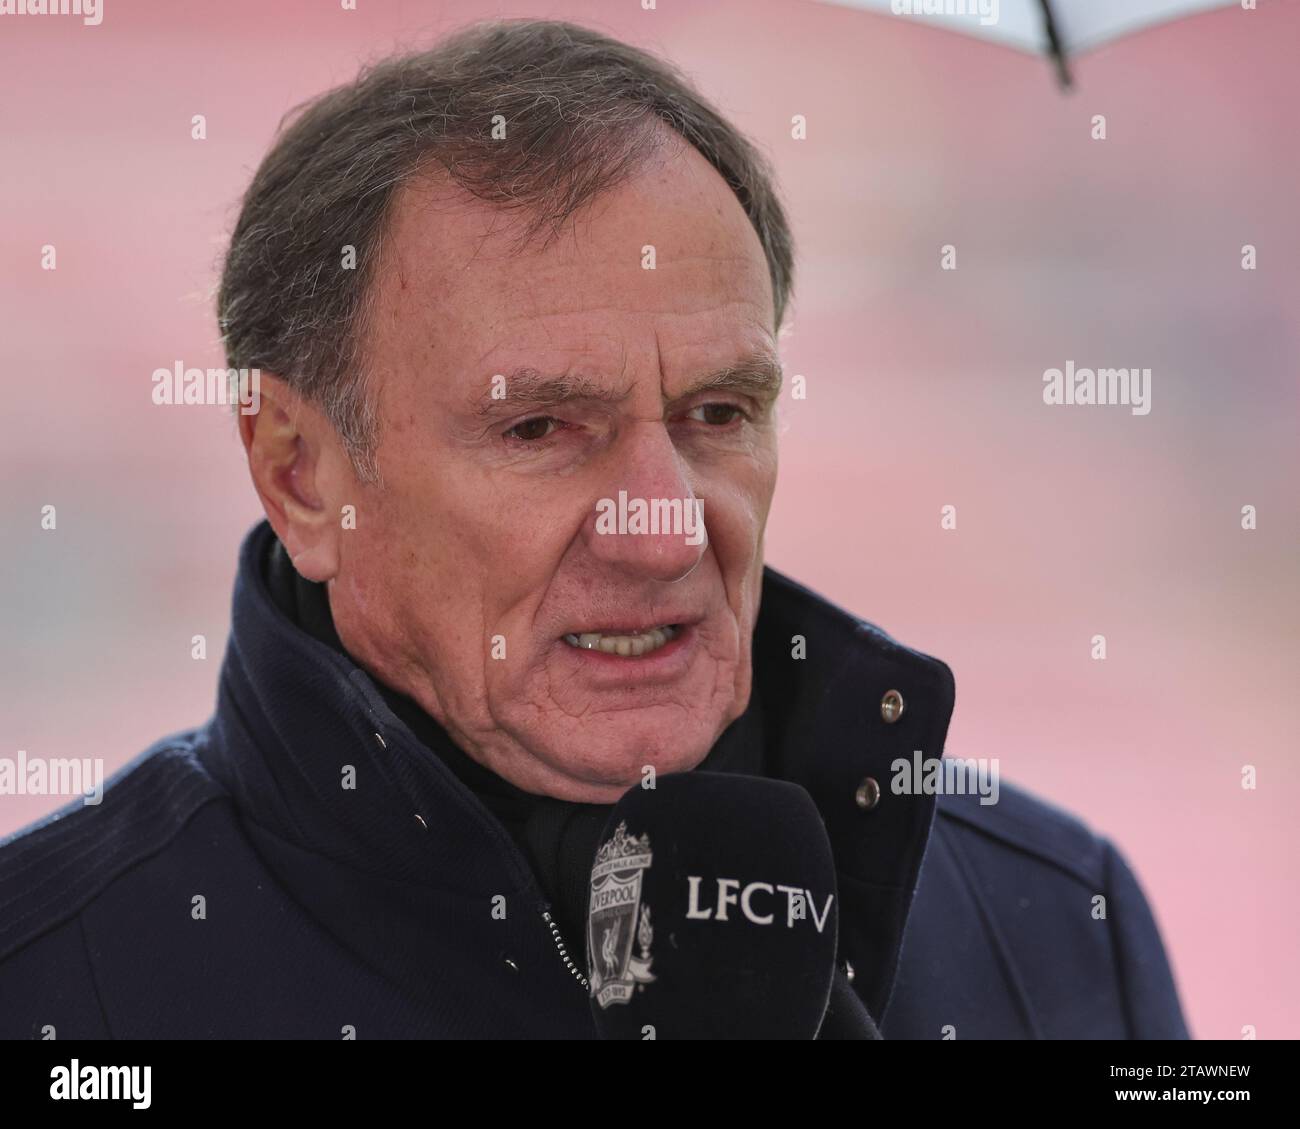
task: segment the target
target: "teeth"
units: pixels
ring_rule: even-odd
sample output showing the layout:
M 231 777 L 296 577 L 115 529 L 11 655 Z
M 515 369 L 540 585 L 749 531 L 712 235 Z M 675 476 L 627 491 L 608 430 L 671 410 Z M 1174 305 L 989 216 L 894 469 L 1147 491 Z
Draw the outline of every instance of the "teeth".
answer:
M 637 657 L 658 650 L 677 635 L 679 629 L 674 625 L 665 625 L 646 632 L 631 634 L 612 634 L 594 633 L 566 634 L 563 639 L 570 645 L 582 649 L 597 650 L 607 654 L 629 657 Z

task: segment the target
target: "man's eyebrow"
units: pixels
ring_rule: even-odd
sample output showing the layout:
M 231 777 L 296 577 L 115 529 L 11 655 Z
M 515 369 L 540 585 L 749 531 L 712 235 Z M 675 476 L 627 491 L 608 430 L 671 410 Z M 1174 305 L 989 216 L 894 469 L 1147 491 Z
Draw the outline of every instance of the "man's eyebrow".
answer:
M 733 364 L 705 377 L 691 385 L 674 399 L 680 400 L 707 392 L 730 390 L 750 395 L 761 402 L 775 400 L 781 389 L 783 378 L 783 370 L 781 362 L 777 357 L 765 351 L 748 354 Z
M 552 407 L 566 402 L 583 400 L 610 403 L 618 403 L 625 399 L 631 388 L 612 389 L 584 376 L 571 374 L 549 375 L 529 367 L 522 367 L 505 374 L 495 374 L 488 388 L 476 403 L 475 414 L 484 417 L 500 412 L 517 410 L 521 407 L 536 408 Z
M 519 367 L 509 373 L 494 374 L 488 388 L 475 404 L 475 414 L 484 417 L 522 409 L 543 409 L 574 401 L 587 401 L 614 404 L 625 401 L 632 387 L 610 388 L 588 377 L 575 374 L 549 375 L 530 367 Z M 773 401 L 779 394 L 783 378 L 782 363 L 773 355 L 765 351 L 745 355 L 734 363 L 697 380 L 672 399 L 678 401 L 707 392 L 728 390 L 748 394 L 761 401 Z

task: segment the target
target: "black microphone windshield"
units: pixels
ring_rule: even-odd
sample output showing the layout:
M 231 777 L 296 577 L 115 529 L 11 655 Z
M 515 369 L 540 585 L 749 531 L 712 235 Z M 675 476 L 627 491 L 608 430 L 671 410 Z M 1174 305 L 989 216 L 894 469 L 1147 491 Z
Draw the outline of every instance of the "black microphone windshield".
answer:
M 826 1010 L 834 967 L 838 922 L 835 874 L 827 833 L 811 797 L 799 786 L 783 781 L 729 774 L 692 772 L 658 777 L 654 788 L 633 787 L 619 800 L 607 824 L 593 864 L 587 928 L 587 947 L 592 1009 L 601 1037 L 615 1039 L 814 1038 Z

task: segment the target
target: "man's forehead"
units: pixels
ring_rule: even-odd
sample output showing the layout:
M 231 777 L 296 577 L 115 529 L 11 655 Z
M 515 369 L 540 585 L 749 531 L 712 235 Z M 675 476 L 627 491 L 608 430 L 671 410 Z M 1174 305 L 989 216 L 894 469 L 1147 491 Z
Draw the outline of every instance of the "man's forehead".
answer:
M 534 215 L 527 208 L 513 209 L 479 199 L 454 182 L 439 165 L 420 172 L 398 187 L 386 225 L 386 255 L 403 290 L 431 287 L 445 297 L 484 291 L 514 305 L 541 287 L 552 288 L 557 311 L 583 308 L 595 294 L 609 295 L 608 281 L 592 274 L 609 270 L 619 277 L 620 289 L 654 290 L 656 272 L 675 276 L 663 288 L 670 294 L 683 286 L 682 267 L 689 271 L 691 285 L 724 291 L 766 287 L 769 278 L 761 244 L 738 200 L 715 170 L 688 146 L 681 146 L 676 158 L 649 166 L 582 205 L 554 231 L 549 223 L 533 228 Z M 659 260 L 647 270 L 647 253 Z
M 512 208 L 480 199 L 450 179 L 443 169 L 413 175 L 396 189 L 384 230 L 390 258 L 409 279 L 444 278 L 459 284 L 476 275 L 530 274 L 540 270 L 560 270 L 607 251 L 598 240 L 579 240 L 573 236 L 583 217 L 608 204 L 618 191 L 588 203 L 557 232 L 549 223 L 538 224 L 536 214 L 527 208 Z
M 518 217 L 503 218 L 499 208 L 459 198 L 454 186 L 426 178 L 404 191 L 389 234 L 397 270 L 388 274 L 375 324 L 386 326 L 394 347 L 421 372 L 439 371 L 445 400 L 476 411 L 487 395 L 486 411 L 527 395 L 556 404 L 566 398 L 616 400 L 661 383 L 665 401 L 682 396 L 697 382 L 732 380 L 758 390 L 781 379 L 772 331 L 771 289 L 761 248 L 738 205 L 740 236 L 713 211 L 701 214 L 699 232 L 676 230 L 663 247 L 655 270 L 645 269 L 641 229 L 654 230 L 653 207 L 627 214 L 618 208 L 546 245 L 517 250 Z

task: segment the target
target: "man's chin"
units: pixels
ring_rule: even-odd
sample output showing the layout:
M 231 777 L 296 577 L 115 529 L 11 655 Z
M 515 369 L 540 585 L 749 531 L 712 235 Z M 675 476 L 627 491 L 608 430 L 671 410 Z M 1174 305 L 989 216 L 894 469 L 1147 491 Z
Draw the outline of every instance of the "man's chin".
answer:
M 584 723 L 581 737 L 539 751 L 538 760 L 550 770 L 548 779 L 543 786 L 545 794 L 570 801 L 588 803 L 613 803 L 633 786 L 652 787 L 657 776 L 693 770 L 707 757 L 715 738 L 712 728 L 701 726 L 698 732 L 685 733 L 679 728 L 628 731 L 630 727 L 620 726 L 604 735 L 592 733 Z

